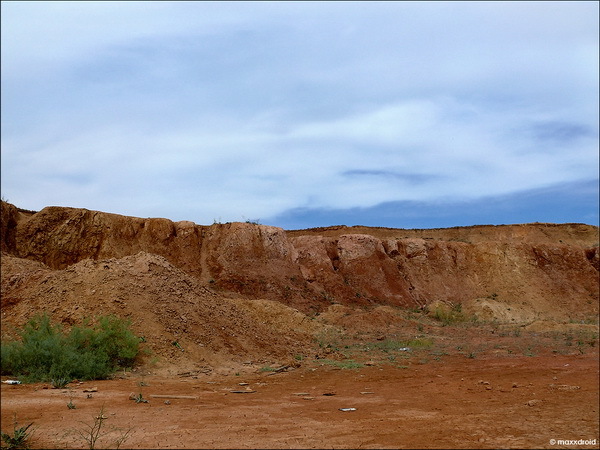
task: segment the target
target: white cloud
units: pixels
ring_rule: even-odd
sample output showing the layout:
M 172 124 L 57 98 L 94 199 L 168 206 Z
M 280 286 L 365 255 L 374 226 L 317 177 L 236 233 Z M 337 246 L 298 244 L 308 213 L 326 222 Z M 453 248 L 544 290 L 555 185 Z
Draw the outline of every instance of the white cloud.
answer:
M 7 197 L 31 209 L 58 203 L 143 216 L 156 215 L 207 222 L 271 217 L 294 207 L 350 208 L 371 206 L 386 201 L 492 196 L 598 177 L 598 4 L 593 2 L 422 2 L 3 2 L 2 7 L 2 191 Z

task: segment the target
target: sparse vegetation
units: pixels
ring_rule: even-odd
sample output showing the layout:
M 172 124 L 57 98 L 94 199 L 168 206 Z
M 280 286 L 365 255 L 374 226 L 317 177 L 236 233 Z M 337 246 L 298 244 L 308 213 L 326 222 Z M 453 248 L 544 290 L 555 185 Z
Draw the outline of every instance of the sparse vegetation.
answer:
M 2 440 L 6 445 L 4 448 L 11 450 L 14 449 L 25 449 L 29 448 L 30 442 L 29 442 L 35 430 L 30 430 L 34 422 L 28 424 L 24 426 L 18 427 L 18 423 L 16 419 L 16 414 L 13 414 L 13 434 L 11 435 L 7 433 L 2 432 L 0 435 Z
M 467 321 L 466 316 L 462 313 L 462 304 L 454 304 L 450 306 L 437 302 L 434 306 L 432 311 L 430 311 L 433 318 L 441 322 L 443 326 L 446 326 L 461 322 Z
M 173 341 L 172 344 L 174 346 L 183 352 L 184 350 L 182 346 L 180 345 L 178 341 Z
M 133 400 L 137 403 L 148 403 L 148 400 L 143 398 L 143 396 L 141 392 L 140 392 L 135 396 L 134 396 Z
M 133 400 L 137 403 L 148 403 L 149 401 L 143 397 L 142 388 L 143 387 L 148 385 L 143 381 L 141 381 L 137 383 L 139 387 L 139 391 L 137 395 L 133 395 L 133 396 L 129 398 Z
M 139 339 L 129 330 L 129 322 L 113 316 L 100 317 L 94 327 L 89 326 L 86 321 L 82 327 L 73 327 L 67 335 L 59 324 L 52 324 L 48 315 L 44 313 L 31 319 L 20 333 L 21 340 L 3 342 L 1 346 L 1 373 L 21 377 L 25 382 L 51 381 L 54 387 L 65 387 L 72 379 L 105 379 L 120 367 L 131 367 L 139 351 Z
M 433 339 L 425 337 L 421 337 L 413 339 L 405 340 L 398 340 L 388 339 L 370 344 L 370 346 L 374 347 L 386 352 L 393 350 L 408 349 L 413 349 L 430 348 L 433 344 Z
M 364 364 L 355 361 L 351 359 L 347 360 L 340 361 L 328 359 L 321 359 L 314 361 L 319 363 L 333 366 L 342 369 L 356 369 L 364 367 Z
M 74 431 L 86 444 L 90 450 L 97 448 L 98 441 L 102 438 L 113 432 L 119 432 L 119 437 L 114 440 L 114 445 L 108 447 L 118 449 L 128 439 L 132 431 L 132 427 L 125 430 L 115 427 L 111 427 L 107 430 L 105 430 L 104 423 L 108 418 L 105 414 L 104 406 L 102 406 L 98 415 L 94 416 L 92 423 L 82 423 L 85 427 Z
M 320 348 L 329 349 L 334 351 L 338 351 L 341 345 L 342 333 L 338 330 L 334 328 L 327 328 L 316 335 L 315 339 Z
M 57 389 L 61 389 L 67 387 L 71 380 L 65 377 L 59 377 L 51 380 L 51 384 L 53 388 Z
M 335 297 L 325 291 L 321 292 L 321 294 L 323 299 L 331 304 L 334 304 L 335 302 Z
M 69 402 L 68 404 L 67 402 L 67 407 L 70 409 L 76 409 L 76 405 L 73 403 L 72 398 L 71 398 Z

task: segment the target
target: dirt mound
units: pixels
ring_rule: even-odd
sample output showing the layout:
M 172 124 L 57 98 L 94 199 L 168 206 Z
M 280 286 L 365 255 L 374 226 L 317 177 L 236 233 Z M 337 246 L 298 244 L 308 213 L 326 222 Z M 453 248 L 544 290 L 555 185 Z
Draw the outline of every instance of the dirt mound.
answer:
M 173 266 L 162 256 L 141 252 L 132 256 L 102 260 L 84 260 L 61 270 L 52 270 L 41 263 L 2 254 L 2 337 L 14 334 L 15 327 L 20 326 L 36 313 L 46 311 L 55 320 L 67 326 L 80 323 L 86 318 L 112 314 L 129 319 L 135 334 L 144 338 L 146 348 L 152 350 L 145 361 L 158 372 L 162 367 L 172 371 L 201 371 L 211 367 L 230 365 L 232 369 L 287 362 L 296 354 L 307 354 L 312 343 L 312 335 L 319 327 L 315 325 L 298 326 L 306 317 L 299 312 L 281 304 L 271 305 L 260 302 L 250 305 L 246 301 L 230 299 L 212 291 L 197 280 Z

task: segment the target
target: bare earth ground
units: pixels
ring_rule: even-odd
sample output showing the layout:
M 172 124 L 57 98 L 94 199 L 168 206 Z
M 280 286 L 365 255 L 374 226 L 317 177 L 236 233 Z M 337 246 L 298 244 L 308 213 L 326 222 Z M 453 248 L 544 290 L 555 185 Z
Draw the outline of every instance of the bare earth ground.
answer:
M 597 448 L 599 435 L 599 368 L 597 336 L 585 331 L 539 333 L 481 325 L 428 328 L 433 346 L 406 350 L 389 346 L 375 347 L 394 340 L 363 336 L 352 341 L 331 339 L 332 344 L 320 343 L 332 353 L 299 361 L 298 367 L 273 365 L 201 373 L 188 372 L 173 376 L 161 376 L 144 369 L 120 374 L 112 380 L 72 383 L 65 389 L 53 389 L 48 385 L 2 385 L 2 431 L 11 431 L 14 416 L 20 425 L 34 422 L 33 448 L 90 448 L 76 430 L 84 432 L 104 410 L 103 434 L 95 448 L 115 448 L 122 433 L 131 432 L 120 448 Z M 552 440 L 596 440 L 596 445 L 570 445 L 552 444 Z M 130 394 L 141 395 L 148 403 L 133 401 Z M 158 398 L 153 395 L 188 396 L 195 398 Z M 363 367 L 351 368 L 359 362 L 367 363 Z M 357 408 L 351 412 L 340 408 Z M 67 408 L 69 401 L 76 409 Z

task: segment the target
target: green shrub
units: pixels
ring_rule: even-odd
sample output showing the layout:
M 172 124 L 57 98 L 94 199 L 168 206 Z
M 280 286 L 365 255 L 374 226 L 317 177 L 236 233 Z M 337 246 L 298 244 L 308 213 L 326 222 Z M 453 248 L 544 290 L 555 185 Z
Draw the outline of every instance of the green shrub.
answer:
M 72 381 L 67 378 L 59 378 L 57 379 L 52 379 L 51 382 L 53 388 L 58 389 L 62 389 L 64 388 Z
M 356 369 L 364 367 L 364 364 L 356 362 L 352 359 L 341 361 L 334 360 L 328 359 L 321 359 L 314 361 L 319 363 L 333 366 L 342 369 Z
M 81 327 L 73 327 L 67 335 L 59 324 L 52 324 L 49 317 L 44 313 L 33 318 L 26 324 L 20 333 L 21 341 L 3 342 L 1 346 L 1 373 L 19 376 L 28 382 L 41 381 L 84 379 L 104 379 L 120 367 L 131 367 L 139 351 L 139 340 L 129 329 L 130 323 L 114 316 L 100 317 L 95 327 L 90 327 L 87 322 Z
M 1 438 L 7 446 L 3 447 L 9 450 L 18 449 L 25 449 L 29 448 L 29 441 L 32 435 L 34 430 L 29 431 L 29 429 L 34 423 L 28 423 L 30 424 L 21 427 L 17 427 L 18 423 L 16 420 L 16 414 L 13 414 L 13 432 L 12 436 L 7 433 L 0 433 Z
M 462 311 L 462 304 L 455 304 L 450 307 L 443 304 L 436 304 L 432 313 L 433 318 L 441 322 L 443 326 L 447 326 L 459 322 L 463 322 L 467 320 Z

